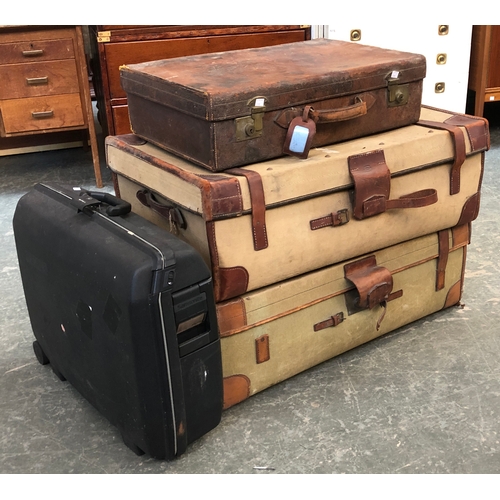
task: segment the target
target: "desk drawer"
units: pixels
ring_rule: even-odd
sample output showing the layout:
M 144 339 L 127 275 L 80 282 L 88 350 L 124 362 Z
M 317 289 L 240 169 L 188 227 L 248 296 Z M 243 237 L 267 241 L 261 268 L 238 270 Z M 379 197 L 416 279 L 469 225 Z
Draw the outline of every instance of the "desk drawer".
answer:
M 79 93 L 79 84 L 75 60 L 70 59 L 56 61 L 38 62 L 6 65 L 0 66 L 0 80 L 2 83 L 0 87 L 0 99 L 13 99 L 38 96 L 75 93 Z
M 73 43 L 72 38 L 61 38 L 63 39 L 47 40 L 21 41 L 17 42 L 0 43 L 0 60 L 0 64 L 5 64 L 29 62 L 34 61 L 43 61 L 61 59 L 70 59 L 75 58 Z M 0 36 L 0 42 L 2 39 Z
M 13 134 L 39 131 L 44 130 L 75 127 L 84 125 L 84 120 L 80 97 L 79 93 L 53 96 L 36 97 L 23 99 L 15 99 L 0 101 L 0 110 L 2 121 L 0 131 L 0 135 L 5 136 Z

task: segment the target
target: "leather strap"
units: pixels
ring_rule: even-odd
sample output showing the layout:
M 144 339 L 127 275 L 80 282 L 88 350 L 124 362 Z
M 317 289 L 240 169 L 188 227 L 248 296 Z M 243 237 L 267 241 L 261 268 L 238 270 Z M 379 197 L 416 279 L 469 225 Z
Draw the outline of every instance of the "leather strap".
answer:
M 319 331 L 330 327 L 334 327 L 344 321 L 344 315 L 341 311 L 326 320 L 315 324 L 313 327 L 314 331 Z
M 259 173 L 254 171 L 241 168 L 235 168 L 224 171 L 226 173 L 239 176 L 244 176 L 247 180 L 249 188 L 251 201 L 252 221 L 252 230 L 253 234 L 254 250 L 258 251 L 268 247 L 267 233 L 265 219 L 265 213 L 266 209 L 265 204 L 265 199 L 263 185 L 261 177 Z
M 445 273 L 448 260 L 449 250 L 449 235 L 448 230 L 443 230 L 438 232 L 438 240 L 439 250 L 437 262 L 436 277 L 436 291 L 442 290 L 445 285 Z
M 465 138 L 462 130 L 456 125 L 451 124 L 425 120 L 419 120 L 416 125 L 424 126 L 430 128 L 444 130 L 448 131 L 450 134 L 453 142 L 454 152 L 454 159 L 451 170 L 450 177 L 450 194 L 453 195 L 460 192 L 460 170 L 466 158 L 466 147 Z
M 408 194 L 396 199 L 389 199 L 390 189 L 390 172 L 385 160 L 385 156 L 383 150 L 377 150 L 367 153 L 350 156 L 348 160 L 350 174 L 355 186 L 354 193 L 354 199 L 353 216 L 359 220 L 379 214 L 391 209 L 399 209 L 423 207 L 436 203 L 438 199 L 437 191 L 433 189 L 427 189 Z
M 386 209 L 401 208 L 414 208 L 427 206 L 436 203 L 438 200 L 437 190 L 433 189 L 426 189 L 409 194 L 403 196 L 398 199 L 387 200 L 386 205 Z
M 349 214 L 347 209 L 344 209 L 320 218 L 315 219 L 310 221 L 310 226 L 311 230 L 316 230 L 325 227 L 334 227 L 346 224 L 349 220 Z

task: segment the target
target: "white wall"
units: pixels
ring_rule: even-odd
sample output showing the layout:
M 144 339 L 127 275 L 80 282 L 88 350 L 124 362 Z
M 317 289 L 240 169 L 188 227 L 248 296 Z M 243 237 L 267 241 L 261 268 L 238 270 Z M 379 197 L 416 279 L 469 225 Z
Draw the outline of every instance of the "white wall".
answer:
M 457 23 L 449 25 L 449 31 L 447 35 L 440 35 L 438 29 L 440 25 L 432 23 L 420 23 L 416 24 L 400 23 L 384 23 L 377 19 L 372 23 L 365 21 L 359 23 L 353 22 L 336 23 L 313 26 L 312 37 L 321 37 L 346 41 L 350 41 L 351 30 L 356 29 L 361 31 L 361 40 L 357 43 L 422 54 L 426 57 L 427 71 L 424 83 L 422 100 L 424 104 L 456 112 L 465 112 L 469 67 L 472 28 L 472 24 Z M 436 58 L 439 53 L 447 54 L 447 63 L 442 65 L 436 63 Z M 445 82 L 445 89 L 443 93 L 435 93 L 435 84 L 439 82 Z

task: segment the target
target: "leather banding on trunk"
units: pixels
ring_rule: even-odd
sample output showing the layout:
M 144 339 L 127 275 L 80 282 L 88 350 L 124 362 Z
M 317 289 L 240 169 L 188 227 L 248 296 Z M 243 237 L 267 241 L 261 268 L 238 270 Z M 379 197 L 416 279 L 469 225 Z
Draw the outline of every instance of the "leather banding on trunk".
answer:
M 447 130 L 450 134 L 453 141 L 454 149 L 454 158 L 450 175 L 450 194 L 453 195 L 460 192 L 460 176 L 461 168 L 466 158 L 466 147 L 464 135 L 461 129 L 455 125 L 444 123 L 425 120 L 421 120 L 416 124 L 427 127 L 437 129 Z
M 457 225 L 461 225 L 469 223 L 476 219 L 479 213 L 480 203 L 480 192 L 478 192 L 469 197 L 463 206 L 462 212 L 459 220 Z
M 217 302 L 229 299 L 241 295 L 247 291 L 249 279 L 248 271 L 244 267 L 238 266 L 227 268 L 220 267 L 218 259 L 217 246 L 215 234 L 215 223 L 212 221 L 206 224 L 207 239 L 211 252 L 212 257 L 211 262 L 211 267 L 214 278 L 214 291 Z
M 438 232 L 439 253 L 437 261 L 436 280 L 436 291 L 444 289 L 445 284 L 445 276 L 446 266 L 448 261 L 449 249 L 449 234 L 447 229 L 442 231 Z
M 230 336 L 232 332 L 237 331 L 244 327 L 247 323 L 245 307 L 244 301 L 240 298 L 239 298 L 222 303 L 218 303 L 216 308 L 219 328 L 219 333 L 221 337 Z
M 466 129 L 471 145 L 472 151 L 489 150 L 490 148 L 490 138 L 488 121 L 485 118 L 465 115 L 461 114 L 457 114 L 447 119 L 443 122 L 455 126 L 462 126 Z
M 459 303 L 461 297 L 462 291 L 462 285 L 463 285 L 462 281 L 458 281 L 451 287 L 447 295 L 445 303 L 443 308 L 445 308 L 450 307 Z
M 453 247 L 456 247 L 468 244 L 470 243 L 470 236 L 471 232 L 470 223 L 466 223 L 468 224 L 458 225 L 452 228 L 452 233 Z
M 268 246 L 267 232 L 265 220 L 265 215 L 266 209 L 264 191 L 262 181 L 260 174 L 254 171 L 240 168 L 234 168 L 226 171 L 229 174 L 244 176 L 247 180 L 249 188 L 252 206 L 252 225 L 254 245 L 254 250 L 258 251 L 267 248 Z
M 238 374 L 223 378 L 223 409 L 225 410 L 238 403 L 242 402 L 250 396 L 250 379 L 246 376 L 242 374 Z

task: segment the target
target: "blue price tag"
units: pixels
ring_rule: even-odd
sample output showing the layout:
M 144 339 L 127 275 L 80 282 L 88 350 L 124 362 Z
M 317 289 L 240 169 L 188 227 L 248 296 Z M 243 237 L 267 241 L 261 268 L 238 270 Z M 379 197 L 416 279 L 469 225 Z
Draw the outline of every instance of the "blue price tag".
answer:
M 295 126 L 290 142 L 289 148 L 291 152 L 298 153 L 302 153 L 304 152 L 308 137 L 310 132 L 308 128 L 301 126 Z

